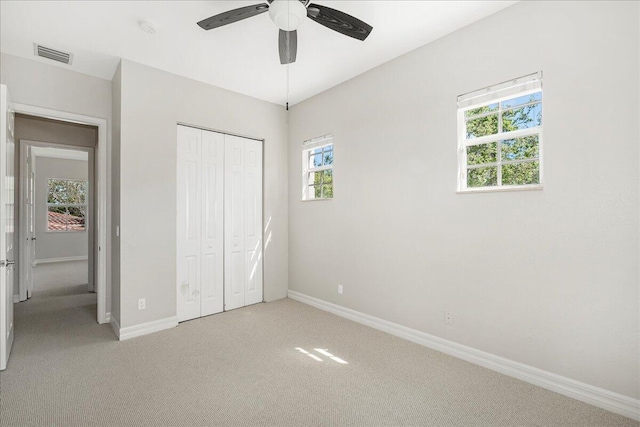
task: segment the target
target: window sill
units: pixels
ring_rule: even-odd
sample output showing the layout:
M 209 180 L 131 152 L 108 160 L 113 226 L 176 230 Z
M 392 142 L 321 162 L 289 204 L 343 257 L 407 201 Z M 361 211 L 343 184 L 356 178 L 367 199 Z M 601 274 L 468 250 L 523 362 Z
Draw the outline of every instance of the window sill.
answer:
M 492 192 L 501 192 L 534 191 L 538 191 L 543 189 L 543 184 L 537 184 L 535 185 L 509 186 L 493 187 L 486 187 L 470 189 L 458 190 L 455 192 L 458 194 L 489 193 Z
M 302 199 L 301 202 L 312 202 L 327 201 L 331 201 L 334 199 L 332 198 L 320 198 L 316 199 Z

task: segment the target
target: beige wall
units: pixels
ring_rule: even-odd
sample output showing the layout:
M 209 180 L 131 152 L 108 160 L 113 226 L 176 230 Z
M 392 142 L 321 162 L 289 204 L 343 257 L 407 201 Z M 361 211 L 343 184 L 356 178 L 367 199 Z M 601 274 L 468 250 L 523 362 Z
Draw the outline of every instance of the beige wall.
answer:
M 72 123 L 68 123 L 21 114 L 17 114 L 15 119 L 16 135 L 16 141 L 24 139 L 33 141 L 67 145 L 81 147 L 86 147 L 95 148 L 98 137 L 98 132 L 96 127 Z
M 288 268 L 287 263 L 287 134 L 286 113 L 284 107 L 261 101 L 125 60 L 121 64 L 120 199 L 121 230 L 120 243 L 120 326 L 126 327 L 176 316 L 176 154 L 177 122 L 264 139 L 264 225 L 269 224 L 265 239 L 272 236 L 264 257 L 264 298 L 268 301 L 286 297 Z M 146 310 L 137 310 L 138 298 L 146 298 Z
M 638 99 L 639 47 L 638 2 L 521 2 L 293 107 L 289 120 L 289 289 L 634 398 L 640 397 L 639 368 L 639 158 Z M 543 191 L 474 194 L 456 194 L 456 95 L 541 70 L 544 74 L 544 150 L 545 186 Z M 301 141 L 329 133 L 335 136 L 335 201 L 300 202 Z M 446 327 L 443 312 L 452 311 L 455 323 Z M 344 295 L 337 295 L 337 284 L 344 285 Z
M 0 82 L 8 86 L 13 102 L 95 117 L 111 120 L 111 81 L 90 76 L 54 66 L 3 53 L 0 56 Z

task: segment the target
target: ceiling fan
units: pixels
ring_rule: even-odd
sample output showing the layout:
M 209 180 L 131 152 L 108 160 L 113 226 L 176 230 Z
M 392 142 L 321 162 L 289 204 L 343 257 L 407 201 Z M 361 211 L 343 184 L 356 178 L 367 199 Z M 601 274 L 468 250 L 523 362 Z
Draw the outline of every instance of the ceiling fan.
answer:
M 248 6 L 228 11 L 205 19 L 197 23 L 203 30 L 210 30 L 264 13 L 268 11 L 272 20 L 279 28 L 279 51 L 281 64 L 288 64 L 296 61 L 297 49 L 297 29 L 306 17 L 328 28 L 353 38 L 363 41 L 369 36 L 373 27 L 354 17 L 345 13 L 328 7 L 310 3 L 311 0 L 267 0 L 267 3 Z

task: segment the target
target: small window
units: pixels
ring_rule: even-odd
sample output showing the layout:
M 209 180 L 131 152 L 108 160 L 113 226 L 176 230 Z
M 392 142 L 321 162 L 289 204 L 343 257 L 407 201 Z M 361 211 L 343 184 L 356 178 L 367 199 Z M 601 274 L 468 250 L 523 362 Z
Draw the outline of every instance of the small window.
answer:
M 303 200 L 333 199 L 333 169 L 334 157 L 333 140 L 331 135 L 322 136 L 305 142 L 304 145 L 302 160 L 303 164 Z
M 537 73 L 458 97 L 458 154 L 459 158 L 458 191 L 510 190 L 540 188 L 542 183 L 542 86 L 541 81 L 542 73 Z
M 52 232 L 77 231 L 86 231 L 87 200 L 87 181 L 59 179 L 48 179 L 47 210 L 47 230 Z

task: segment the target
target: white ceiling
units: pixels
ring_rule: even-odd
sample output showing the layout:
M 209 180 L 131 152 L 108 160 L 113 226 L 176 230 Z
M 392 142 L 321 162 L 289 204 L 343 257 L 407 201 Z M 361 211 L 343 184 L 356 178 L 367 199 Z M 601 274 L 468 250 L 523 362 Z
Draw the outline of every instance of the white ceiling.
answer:
M 53 61 L 34 57 L 33 43 L 74 53 L 72 66 L 59 65 L 76 71 L 111 80 L 120 57 L 274 103 L 283 104 L 287 98 L 287 67 L 279 64 L 278 47 L 278 30 L 266 13 L 221 28 L 205 31 L 196 25 L 197 21 L 228 10 L 261 2 L 237 0 L 233 1 L 0 1 L 0 50 L 6 53 L 58 65 Z M 366 71 L 513 4 L 516 1 L 434 1 L 426 0 L 399 1 L 359 1 L 313 0 L 319 4 L 341 10 L 371 24 L 375 29 L 364 43 L 342 35 L 307 19 L 298 30 L 298 49 L 297 62 L 289 66 L 289 100 L 292 105 L 339 84 Z M 154 35 L 143 33 L 138 26 L 141 20 L 151 20 L 158 28 Z

